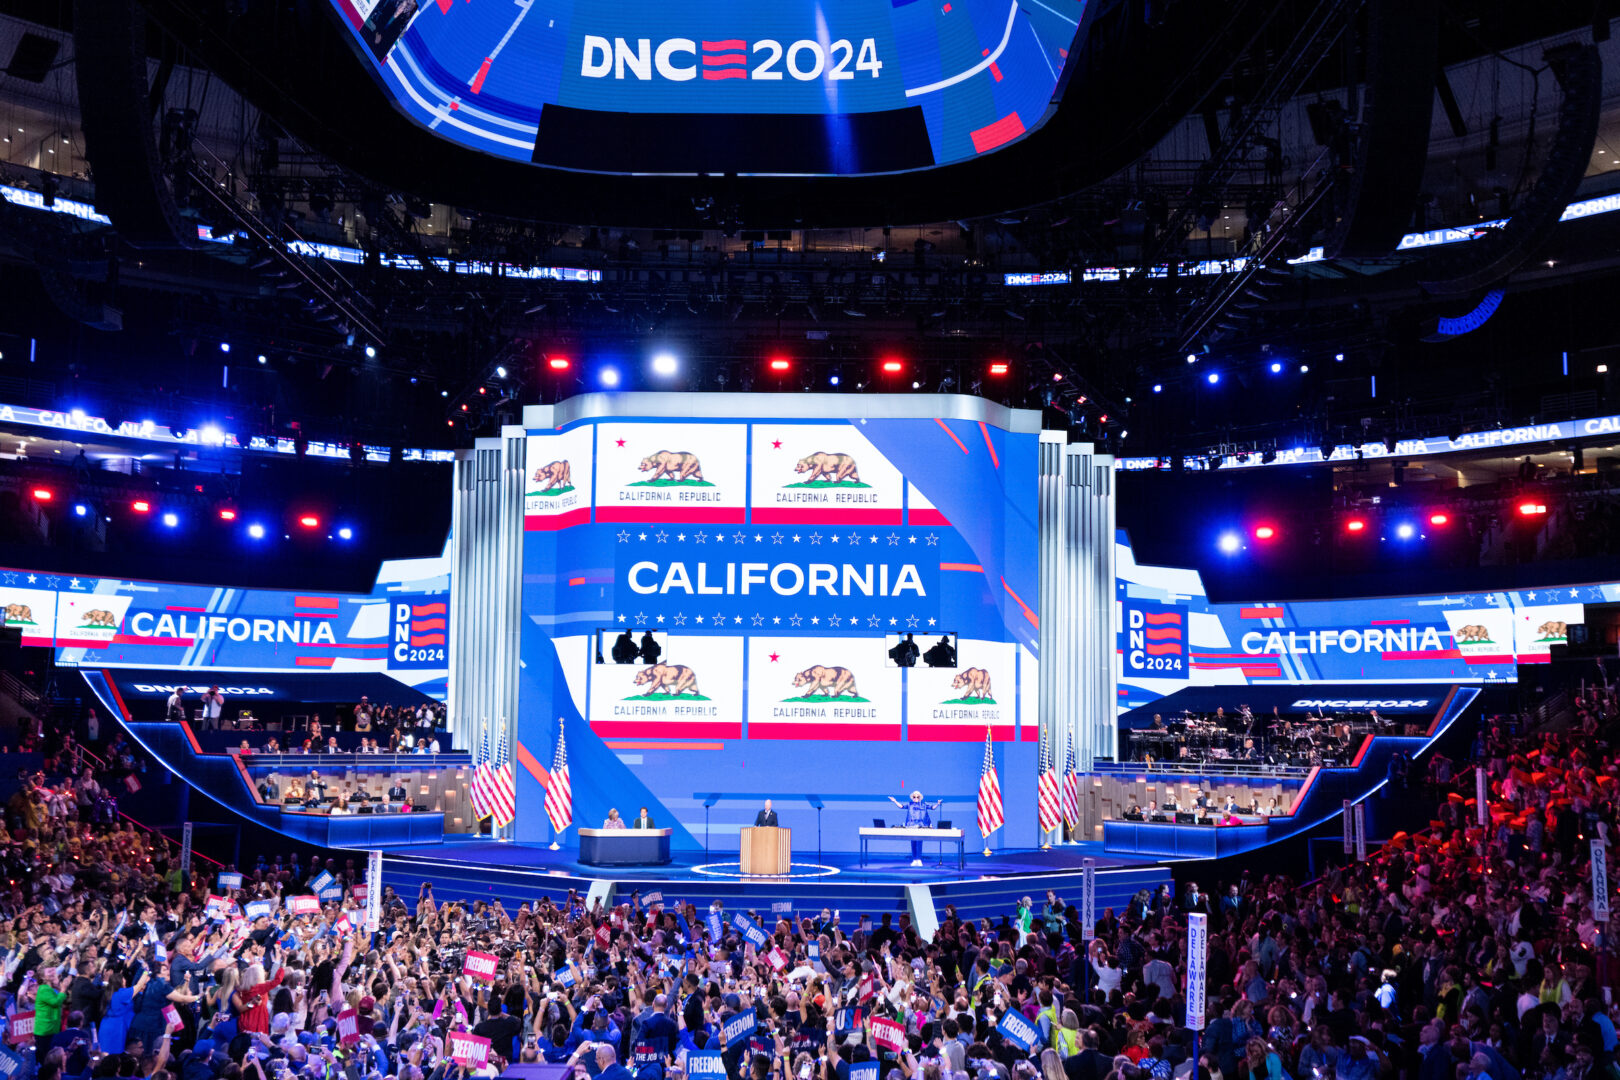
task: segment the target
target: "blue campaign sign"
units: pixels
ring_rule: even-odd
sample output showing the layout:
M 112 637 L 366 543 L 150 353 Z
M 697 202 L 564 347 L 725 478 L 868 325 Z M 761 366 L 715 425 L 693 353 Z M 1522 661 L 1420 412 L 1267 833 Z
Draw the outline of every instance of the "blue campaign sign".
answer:
M 724 1022 L 722 1031 L 727 1046 L 735 1045 L 738 1040 L 751 1036 L 757 1028 L 757 1017 L 754 1009 L 748 1009 L 736 1014 Z
M 319 874 L 308 882 L 310 889 L 318 895 L 334 883 L 335 879 L 332 874 L 324 870 Z
M 768 939 L 767 935 L 757 922 L 740 912 L 734 912 L 731 917 L 731 924 L 743 937 L 746 941 L 758 949 L 762 948 Z
M 859 1063 L 851 1063 L 848 1070 L 849 1080 L 878 1080 L 879 1072 L 879 1063 L 875 1060 Z
M 221 889 L 233 889 L 240 888 L 242 884 L 242 876 L 240 873 L 226 872 L 222 871 L 218 875 L 218 884 Z
M 837 1010 L 835 1014 L 835 1031 L 839 1033 L 848 1033 L 859 1029 L 863 1023 L 864 1009 L 857 1007 L 850 1007 Z
M 472 149 L 527 163 L 610 172 L 667 172 L 691 169 L 842 175 L 924 168 L 988 153 L 1038 127 L 1048 115 L 1091 8 L 1080 0 L 1047 0 L 1030 6 L 991 0 L 954 0 L 954 4 L 872 3 L 861 0 L 783 0 L 770 4 L 725 0 L 683 6 L 620 0 L 540 0 L 519 7 L 373 4 L 358 0 L 329 0 L 339 17 L 354 31 L 356 48 L 402 111 L 435 136 Z M 658 145 L 590 148 L 562 145 L 561 136 L 582 123 L 595 124 L 605 143 L 621 143 L 661 115 L 669 129 Z M 767 120 L 777 126 L 754 146 L 730 145 Z
M 691 1052 L 686 1056 L 686 1070 L 689 1077 L 725 1077 L 726 1073 L 722 1054 L 715 1052 Z
M 572 968 L 566 966 L 556 970 L 553 977 L 557 983 L 565 988 L 571 988 L 576 984 L 577 980 Z
M 274 901 L 266 899 L 252 901 L 244 906 L 244 916 L 251 921 L 261 916 L 268 917 L 273 915 L 275 907 Z
M 997 1024 L 997 1029 L 1006 1039 L 1026 1052 L 1034 1047 L 1040 1038 L 1039 1030 L 1017 1010 L 1009 1009 Z
M 7 1080 L 27 1080 L 34 1072 L 32 1064 L 23 1056 L 8 1048 L 0 1047 L 0 1075 Z
M 721 915 L 717 910 L 711 910 L 705 915 L 711 940 L 718 943 L 723 935 L 723 927 Z
M 813 969 L 818 972 L 826 971 L 822 963 L 820 942 L 812 942 L 808 944 L 808 958 Z

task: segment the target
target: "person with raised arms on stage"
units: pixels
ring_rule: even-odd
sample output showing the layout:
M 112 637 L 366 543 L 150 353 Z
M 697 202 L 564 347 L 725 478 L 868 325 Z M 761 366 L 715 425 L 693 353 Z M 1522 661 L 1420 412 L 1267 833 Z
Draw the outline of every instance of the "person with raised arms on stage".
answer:
M 772 801 L 766 798 L 764 806 L 756 815 L 756 819 L 754 823 L 755 827 L 778 827 L 778 817 L 772 806 Z
M 914 790 L 910 793 L 909 802 L 903 805 L 896 797 L 890 796 L 890 802 L 906 811 L 902 826 L 909 828 L 928 828 L 932 826 L 930 811 L 941 808 L 942 802 L 924 803 L 922 793 L 918 790 Z M 911 843 L 912 866 L 921 866 L 922 842 L 914 839 Z

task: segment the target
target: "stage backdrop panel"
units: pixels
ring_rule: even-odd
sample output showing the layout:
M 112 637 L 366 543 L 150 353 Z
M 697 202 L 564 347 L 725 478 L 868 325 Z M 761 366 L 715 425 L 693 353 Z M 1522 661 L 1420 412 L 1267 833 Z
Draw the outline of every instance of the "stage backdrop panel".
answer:
M 1583 622 L 1585 604 L 1620 601 L 1620 584 L 1604 583 L 1518 591 L 1423 594 L 1300 602 L 1270 599 L 1228 604 L 1210 603 L 1196 570 L 1136 564 L 1123 530 L 1118 537 L 1116 596 L 1119 607 L 1119 711 L 1128 711 L 1189 687 L 1307 684 L 1439 684 L 1516 681 L 1518 664 L 1548 663 L 1551 645 L 1566 642 L 1569 625 Z
M 1033 746 L 1016 743 L 1020 711 L 1033 732 L 1035 671 L 1038 666 L 1036 448 L 1039 418 L 968 398 L 699 395 L 598 395 L 525 414 L 525 508 L 517 754 L 520 765 L 518 840 L 550 842 L 543 787 L 561 732 L 566 732 L 576 824 L 596 824 L 614 806 L 625 815 L 646 804 L 656 820 L 675 828 L 675 847 L 735 853 L 738 833 L 768 796 L 795 835 L 795 851 L 840 851 L 856 849 L 859 826 L 898 815 L 889 801 L 919 787 L 945 804 L 934 815 L 971 828 L 986 731 L 990 731 L 1010 808 L 1024 804 L 1016 788 L 1034 783 Z M 533 486 L 559 477 L 561 460 L 576 491 L 590 494 L 587 520 L 535 528 Z M 886 655 L 894 636 L 910 632 L 924 650 L 947 633 L 960 642 L 957 668 L 901 670 Z M 612 664 L 611 645 L 625 631 L 660 635 L 657 663 Z M 1037 840 L 1033 811 L 1013 814 L 992 845 L 1031 846 Z M 790 406 L 804 416 L 769 415 Z

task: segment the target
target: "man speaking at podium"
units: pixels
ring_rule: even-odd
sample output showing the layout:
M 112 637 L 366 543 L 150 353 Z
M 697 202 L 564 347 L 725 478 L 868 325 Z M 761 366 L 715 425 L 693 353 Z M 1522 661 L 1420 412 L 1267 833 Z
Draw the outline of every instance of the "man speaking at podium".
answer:
M 767 799 L 762 810 L 757 813 L 754 825 L 758 827 L 778 827 L 777 813 L 773 810 L 771 800 Z

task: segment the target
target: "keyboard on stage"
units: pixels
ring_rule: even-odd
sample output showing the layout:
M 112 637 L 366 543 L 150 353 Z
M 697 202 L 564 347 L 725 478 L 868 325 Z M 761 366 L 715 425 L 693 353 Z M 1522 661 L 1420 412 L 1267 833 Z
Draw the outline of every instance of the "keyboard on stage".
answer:
M 965 866 L 964 831 L 958 828 L 907 827 L 861 827 L 859 831 L 862 866 L 867 862 L 868 843 L 874 839 L 913 842 L 940 842 L 942 851 L 944 842 L 954 842 L 957 848 L 959 870 Z

